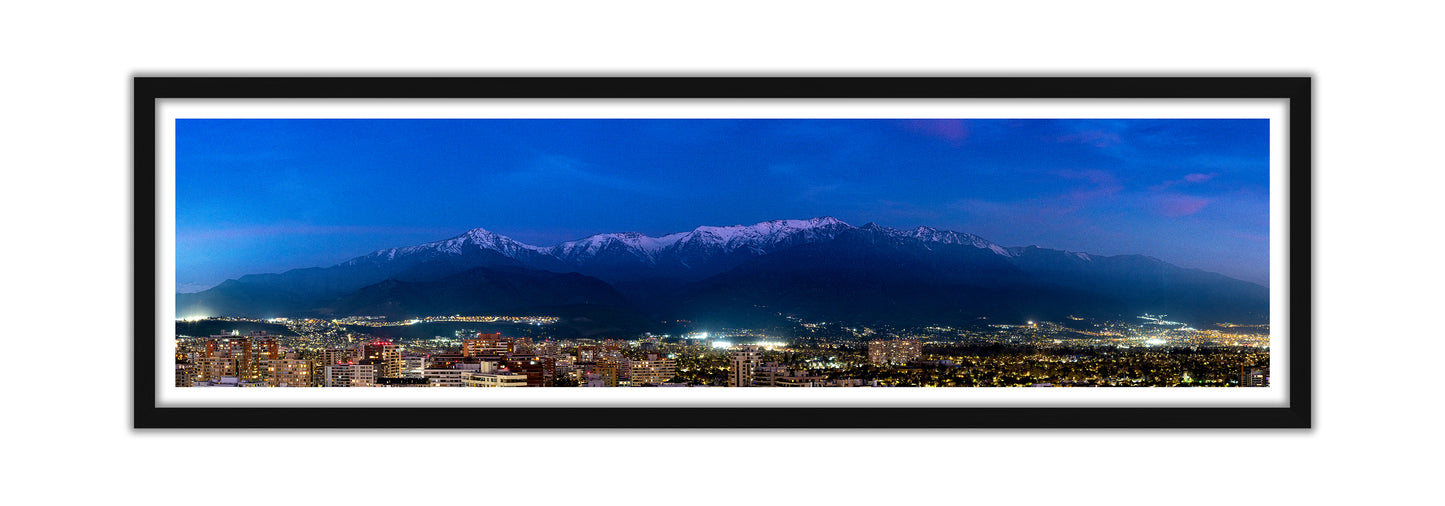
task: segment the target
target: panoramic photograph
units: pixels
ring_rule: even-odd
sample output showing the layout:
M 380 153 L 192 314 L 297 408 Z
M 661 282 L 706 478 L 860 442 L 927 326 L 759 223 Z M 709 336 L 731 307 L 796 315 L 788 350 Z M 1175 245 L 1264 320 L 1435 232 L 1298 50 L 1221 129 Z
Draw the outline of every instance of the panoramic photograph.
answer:
M 367 387 L 734 388 L 751 387 L 1270 387 L 1270 125 L 1268 119 L 178 119 L 175 123 L 175 387 Z

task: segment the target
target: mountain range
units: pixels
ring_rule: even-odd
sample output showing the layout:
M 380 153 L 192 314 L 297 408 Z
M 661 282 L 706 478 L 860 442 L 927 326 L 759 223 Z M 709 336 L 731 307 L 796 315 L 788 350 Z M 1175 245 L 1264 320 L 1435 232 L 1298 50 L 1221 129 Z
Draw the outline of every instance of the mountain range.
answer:
M 1143 255 L 1104 256 L 1035 247 L 1004 247 L 972 234 L 922 227 L 900 230 L 872 224 L 853 226 L 829 216 L 804 220 L 773 220 L 746 226 L 706 227 L 655 237 L 633 232 L 599 234 L 549 247 L 532 246 L 480 228 L 445 240 L 377 251 L 334 266 L 241 276 L 199 293 L 177 294 L 177 313 L 258 317 L 283 315 L 336 317 L 362 314 L 401 317 L 451 314 L 582 313 L 595 317 L 601 307 L 627 321 L 688 320 L 740 325 L 791 314 L 815 320 L 903 324 L 1061 318 L 1072 315 L 1112 318 L 1151 313 L 1199 323 L 1268 321 L 1268 288 L 1196 269 L 1186 269 Z

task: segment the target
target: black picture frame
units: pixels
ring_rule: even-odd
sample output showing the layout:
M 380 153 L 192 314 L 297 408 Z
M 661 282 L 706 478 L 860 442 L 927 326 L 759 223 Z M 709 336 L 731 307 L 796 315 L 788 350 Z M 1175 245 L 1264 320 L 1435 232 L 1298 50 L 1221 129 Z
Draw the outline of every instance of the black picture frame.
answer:
M 135 321 L 134 325 L 133 426 L 141 429 L 204 428 L 1310 428 L 1312 421 L 1311 327 L 1312 323 L 1311 78 L 1302 76 L 1266 77 L 505 77 L 178 77 L 140 76 L 133 79 Z M 1288 241 L 1288 378 L 1287 407 L 817 407 L 535 407 L 513 408 L 445 407 L 281 407 L 163 407 L 157 405 L 157 349 L 158 245 L 157 238 L 158 104 L 161 100 L 191 98 L 246 99 L 422 98 L 433 99 L 496 98 L 786 98 L 1179 99 L 1282 99 L 1287 101 Z

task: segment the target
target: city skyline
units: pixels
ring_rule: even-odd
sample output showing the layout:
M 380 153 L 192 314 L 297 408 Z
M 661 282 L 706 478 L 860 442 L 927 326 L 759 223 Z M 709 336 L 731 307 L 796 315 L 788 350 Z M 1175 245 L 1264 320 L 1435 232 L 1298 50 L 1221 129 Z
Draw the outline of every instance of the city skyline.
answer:
M 472 324 L 521 316 L 432 317 L 422 321 L 381 323 L 361 317 L 343 320 L 212 318 L 177 322 L 175 387 L 321 387 L 325 388 L 426 387 L 765 387 L 1269 387 L 1269 325 L 1192 327 L 1154 315 L 1140 315 L 1131 322 L 1072 318 L 1064 323 L 1039 321 L 959 327 L 870 328 L 789 318 L 792 329 L 732 329 L 637 335 L 627 338 L 557 338 L 546 328 L 558 322 L 535 322 L 540 326 L 505 324 L 485 330 L 442 331 L 435 325 Z M 426 337 L 383 336 L 356 332 L 364 320 L 376 325 L 431 326 Z
M 177 290 L 194 292 L 239 275 L 332 265 L 372 251 L 436 241 L 479 227 L 534 245 L 548 246 L 598 233 L 633 231 L 655 236 L 706 226 L 726 226 L 770 220 L 833 216 L 855 225 L 871 222 L 893 227 L 927 226 L 975 234 L 1005 246 L 1038 246 L 1107 255 L 1142 254 L 1264 285 L 1268 284 L 1268 120 L 177 120 Z

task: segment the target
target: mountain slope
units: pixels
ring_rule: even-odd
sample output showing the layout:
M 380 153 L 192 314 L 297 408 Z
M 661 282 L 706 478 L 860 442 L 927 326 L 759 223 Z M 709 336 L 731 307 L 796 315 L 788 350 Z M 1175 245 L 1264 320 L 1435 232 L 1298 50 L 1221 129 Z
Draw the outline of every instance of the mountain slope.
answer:
M 1044 283 L 1086 291 L 1126 302 L 1132 313 L 1167 314 L 1182 320 L 1268 322 L 1269 290 L 1263 286 L 1196 269 L 1186 269 L 1155 258 L 1139 255 L 1102 256 L 1031 247 L 1008 249 L 1013 255 L 1013 263 Z
M 279 274 L 247 275 L 203 292 L 177 295 L 178 314 L 243 316 L 383 314 L 408 316 L 579 304 L 629 305 L 657 320 L 673 317 L 787 312 L 836 319 L 919 321 L 981 317 L 1051 318 L 1083 313 L 1110 317 L 1159 312 L 1199 320 L 1267 321 L 1269 294 L 1265 287 L 1136 255 L 1108 257 L 1034 247 L 1005 248 L 975 235 L 926 227 L 898 230 L 870 223 L 857 228 L 829 216 L 805 220 L 779 220 L 724 227 L 705 226 L 656 238 L 635 232 L 599 234 L 545 248 L 530 245 L 478 228 L 447 240 L 374 252 L 328 268 L 298 269 Z
M 655 278 L 697 280 L 726 271 L 750 259 L 796 245 L 827 240 L 852 227 L 833 217 L 821 217 L 808 220 L 772 220 L 748 226 L 738 225 L 724 227 L 702 226 L 688 232 L 669 234 L 655 239 L 638 233 L 599 234 L 576 241 L 562 243 L 550 250 L 554 257 L 574 267 L 580 272 L 614 282 Z
M 899 324 L 971 322 L 982 316 L 1012 319 L 1058 317 L 1080 312 L 1122 311 L 1123 306 L 1116 301 L 1071 288 L 1046 286 L 992 248 L 975 246 L 972 240 L 922 240 L 914 234 L 869 224 L 846 232 L 829 241 L 802 245 L 751 261 L 728 272 L 688 286 L 669 299 L 674 302 L 664 310 L 702 321 L 757 318 L 766 313 L 800 314 L 831 321 L 857 321 Z
M 574 273 L 562 274 L 519 268 L 475 268 L 439 279 L 424 281 L 403 281 L 392 279 L 368 286 L 337 300 L 329 310 L 330 316 L 379 315 L 396 318 L 459 314 L 464 315 L 529 314 L 542 307 L 587 304 L 626 308 L 627 303 L 617 291 L 602 281 Z

